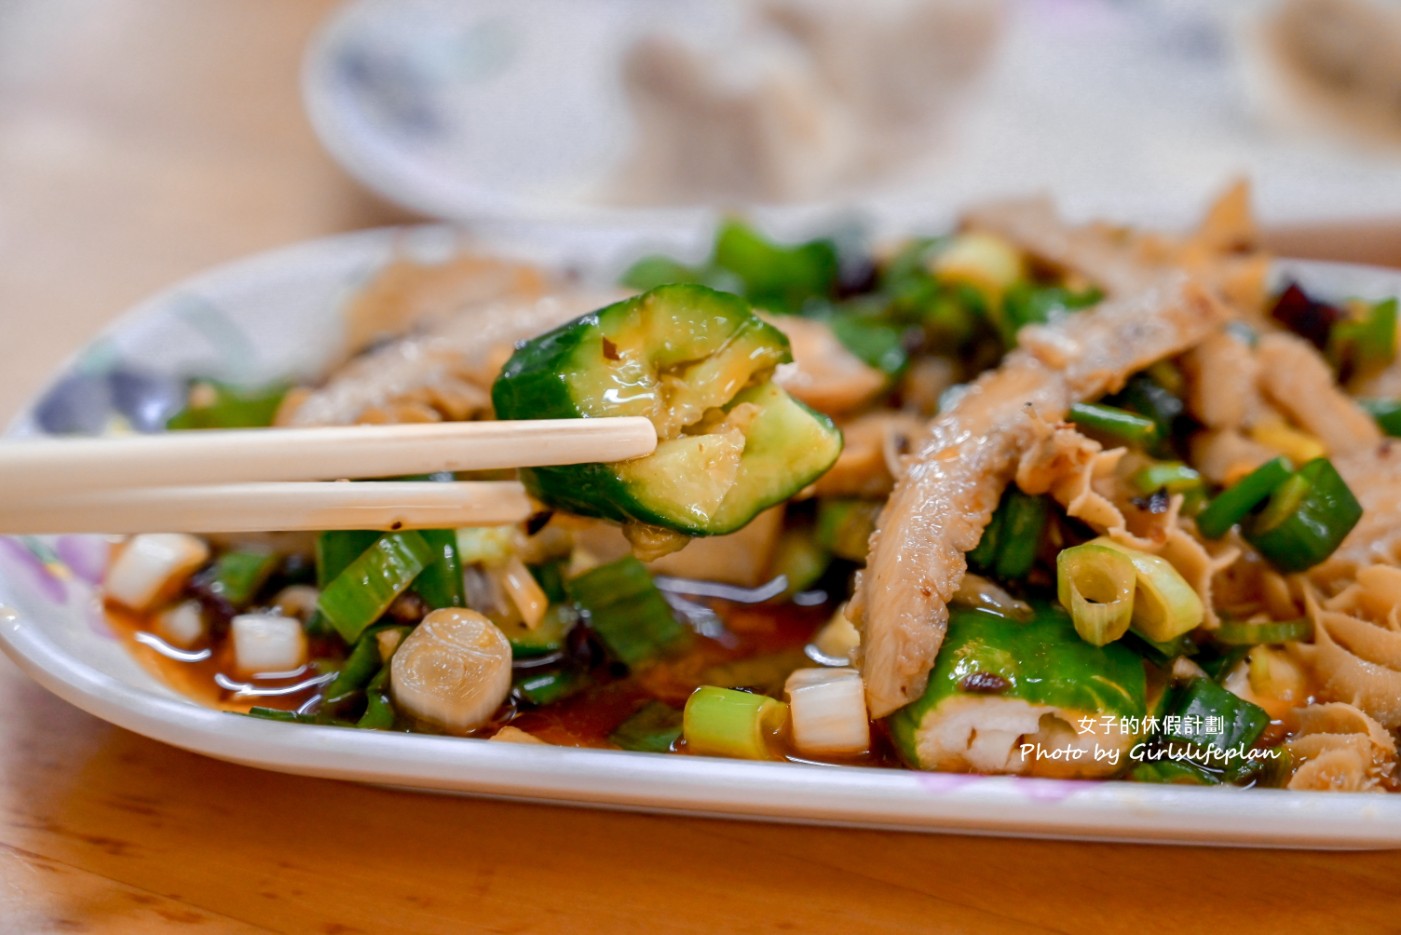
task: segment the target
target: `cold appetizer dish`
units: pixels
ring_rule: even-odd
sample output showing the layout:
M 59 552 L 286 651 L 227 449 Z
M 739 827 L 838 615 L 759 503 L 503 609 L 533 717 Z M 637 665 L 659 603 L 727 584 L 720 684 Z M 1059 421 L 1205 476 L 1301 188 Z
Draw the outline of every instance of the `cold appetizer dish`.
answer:
M 400 258 L 381 269 L 347 307 L 350 346 L 343 363 L 317 385 L 250 390 L 197 381 L 172 428 L 645 415 L 657 428 L 657 452 L 632 461 L 521 470 L 539 511 L 525 524 L 487 528 L 214 538 L 136 535 L 115 552 L 106 587 L 110 609 L 136 650 L 184 689 L 231 712 L 288 722 L 635 751 L 1146 782 L 1349 790 L 1394 789 L 1401 710 L 1401 464 L 1401 382 L 1395 297 L 1320 295 L 1272 284 L 1270 259 L 1257 249 L 1244 188 L 1224 196 L 1195 231 L 1180 236 L 1063 222 L 1043 200 L 1007 202 L 969 212 L 955 233 L 872 246 L 837 239 L 778 245 L 738 221 L 722 225 L 705 263 L 646 257 L 608 289 L 523 264 L 468 256 L 430 267 Z

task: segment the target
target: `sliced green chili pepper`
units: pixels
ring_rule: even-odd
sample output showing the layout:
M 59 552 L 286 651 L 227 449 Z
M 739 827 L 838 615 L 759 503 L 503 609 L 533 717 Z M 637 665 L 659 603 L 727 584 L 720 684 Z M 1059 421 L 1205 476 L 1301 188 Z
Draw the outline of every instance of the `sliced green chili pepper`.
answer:
M 1234 485 L 1218 494 L 1195 519 L 1199 530 L 1206 538 L 1215 539 L 1222 537 L 1235 525 L 1240 522 L 1290 476 L 1289 462 L 1282 457 L 1276 457 L 1257 468 Z
M 923 695 L 888 719 L 892 739 L 905 761 L 918 768 L 935 768 L 940 762 L 926 757 L 939 746 L 936 739 L 942 720 L 960 715 L 970 705 L 1012 699 L 1038 706 L 1051 706 L 1074 732 L 1085 719 L 1143 718 L 1147 711 L 1147 683 L 1142 658 L 1116 642 L 1099 648 L 1081 640 L 1065 611 L 1043 603 L 1031 621 L 1023 622 L 981 610 L 956 608 L 950 612 L 948 630 Z M 1130 733 L 1096 732 L 1102 742 L 1127 747 L 1136 739 Z
M 841 451 L 841 437 L 831 420 L 796 401 L 769 380 L 775 366 L 792 358 L 784 334 L 756 317 L 741 299 L 696 285 L 664 286 L 587 315 L 519 346 L 492 387 L 495 410 L 500 418 L 571 418 L 632 415 L 649 417 L 657 428 L 659 441 L 655 454 L 628 462 L 535 468 L 521 471 L 521 478 L 538 499 L 574 513 L 662 526 L 691 536 L 734 532 L 767 507 L 785 500 L 826 471 Z
M 1318 564 L 1330 556 L 1361 518 L 1362 508 L 1343 479 L 1327 458 L 1317 458 L 1307 463 L 1272 492 L 1265 508 L 1246 525 L 1245 534 L 1248 541 L 1277 568 L 1286 572 L 1299 572 Z
M 399 595 L 406 591 L 433 557 L 433 550 L 418 532 L 402 532 L 384 535 L 353 561 L 322 590 L 318 603 L 319 610 L 347 643 L 354 643 L 365 629 L 382 615 Z
M 1157 423 L 1152 419 L 1126 410 L 1102 404 L 1077 403 L 1072 406 L 1069 415 L 1070 421 L 1094 433 L 1128 444 L 1144 447 L 1150 446 L 1159 439 Z
M 684 638 L 688 631 L 676 618 L 644 565 L 634 557 L 627 557 L 594 569 L 573 579 L 568 586 L 574 600 L 587 615 L 589 625 L 612 655 L 630 667 L 636 667 L 666 652 Z
M 1129 781 L 1151 783 L 1189 785 L 1220 785 L 1222 780 L 1219 775 L 1187 760 L 1165 758 L 1140 762 L 1125 776 Z

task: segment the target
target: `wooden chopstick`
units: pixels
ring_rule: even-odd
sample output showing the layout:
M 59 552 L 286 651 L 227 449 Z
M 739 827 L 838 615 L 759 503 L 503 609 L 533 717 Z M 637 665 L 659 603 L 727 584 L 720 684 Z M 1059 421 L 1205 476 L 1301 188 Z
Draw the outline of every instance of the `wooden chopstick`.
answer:
M 102 438 L 18 440 L 0 445 L 0 509 L 6 512 L 28 499 L 62 497 L 81 492 L 176 485 L 303 481 L 389 477 L 447 471 L 464 471 L 626 460 L 653 453 L 657 442 L 654 426 L 643 417 L 604 418 L 236 430 L 213 430 Z
M 378 483 L 300 482 L 141 488 L 79 492 L 53 499 L 36 498 L 6 505 L 0 512 L 0 534 L 185 532 L 199 533 L 303 530 L 451 528 L 521 522 L 528 518 L 534 508 L 522 485 L 514 481 L 448 482 L 389 482 Z

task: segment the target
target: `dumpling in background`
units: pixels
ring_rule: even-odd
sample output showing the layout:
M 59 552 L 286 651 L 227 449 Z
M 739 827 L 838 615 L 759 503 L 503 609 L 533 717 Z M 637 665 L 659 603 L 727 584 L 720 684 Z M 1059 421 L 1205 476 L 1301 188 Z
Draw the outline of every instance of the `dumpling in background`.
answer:
M 732 200 L 785 201 L 810 198 L 862 182 L 900 165 L 931 143 L 941 122 L 988 62 L 1002 23 L 1002 4 L 967 0 L 876 0 L 858 8 L 824 0 L 768 0 L 753 7 L 735 32 L 701 38 L 677 33 L 647 35 L 633 45 L 624 59 L 624 82 L 636 123 L 635 151 L 617 180 L 617 198 L 632 202 Z

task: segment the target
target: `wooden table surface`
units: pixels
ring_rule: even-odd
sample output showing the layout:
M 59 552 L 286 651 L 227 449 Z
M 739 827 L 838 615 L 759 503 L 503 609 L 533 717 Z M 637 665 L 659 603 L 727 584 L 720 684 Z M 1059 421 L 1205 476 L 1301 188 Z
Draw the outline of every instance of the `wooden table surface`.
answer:
M 1334 854 L 1079 844 L 805 828 L 728 821 L 668 818 L 400 793 L 241 768 L 175 750 L 98 721 L 47 694 L 0 659 L 0 932 L 306 931 L 695 932 L 1063 931 L 1327 931 L 1400 931 L 1401 853 Z M 300 112 L 296 71 L 305 40 L 331 4 L 298 0 L 10 0 L 0 5 L 0 419 L 8 419 L 69 352 L 117 312 L 165 284 L 216 262 L 290 241 L 402 219 L 360 192 L 322 153 Z M 1393 226 L 1288 232 L 1281 242 L 1297 251 L 1401 261 L 1401 236 Z

